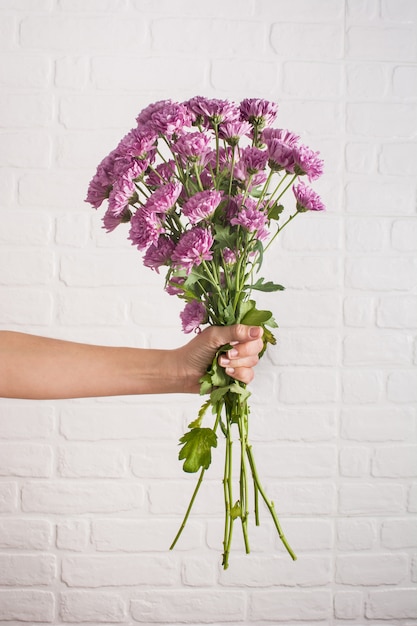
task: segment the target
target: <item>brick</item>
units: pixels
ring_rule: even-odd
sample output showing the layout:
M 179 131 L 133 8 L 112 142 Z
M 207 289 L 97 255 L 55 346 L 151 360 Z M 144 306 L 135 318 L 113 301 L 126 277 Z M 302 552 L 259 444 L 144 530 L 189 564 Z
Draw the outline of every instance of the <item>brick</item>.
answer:
M 62 622 L 93 622 L 119 623 L 126 619 L 126 608 L 125 603 L 120 595 L 108 592 L 88 591 L 69 591 L 61 593 L 59 611 Z
M 361 26 L 352 26 L 347 32 L 346 40 L 347 42 L 347 54 L 348 58 L 380 61 L 384 60 L 389 61 L 410 61 L 414 60 L 416 49 L 413 29 L 405 26 L 401 28 L 391 27 L 385 27 Z
M 336 591 L 334 599 L 334 607 L 335 617 L 341 619 L 351 619 L 360 618 L 363 613 L 363 600 L 361 592 L 351 591 Z
M 0 519 L 0 548 L 19 550 L 40 550 L 45 551 L 50 547 L 52 540 L 52 526 L 48 520 L 24 519 L 15 518 L 17 519 Z
M 187 508 L 197 480 L 197 475 L 184 474 L 183 480 L 170 480 L 170 489 L 168 493 L 165 484 L 161 482 L 156 482 L 149 487 L 149 495 L 150 509 L 151 513 L 159 516 L 164 515 L 174 515 L 183 516 Z M 224 509 L 223 491 L 219 482 L 210 480 L 208 475 L 203 484 L 193 506 L 193 516 L 220 515 Z M 210 471 L 214 468 L 210 467 Z
M 175 522 L 153 517 L 145 520 L 127 519 L 95 519 L 92 523 L 91 541 L 97 551 L 102 552 L 165 552 L 173 539 L 177 530 Z M 187 528 L 175 549 L 186 550 L 196 549 L 202 545 L 202 532 L 201 525 L 190 519 L 187 524 Z
M 95 482 L 75 481 L 55 482 L 51 481 L 45 482 L 27 481 L 23 487 L 22 492 L 22 509 L 26 512 L 37 512 L 65 514 L 114 512 L 127 511 L 134 511 L 143 509 L 144 503 L 144 491 L 143 486 L 133 483 L 120 484 L 116 481 L 112 482 L 107 481 Z
M 59 447 L 57 452 L 58 470 L 58 474 L 62 476 L 75 478 L 80 477 L 115 478 L 126 475 L 126 461 L 124 453 L 121 449 L 108 446 L 101 446 L 86 444 L 83 445 L 78 444 L 74 445 L 68 445 Z
M 242 20 L 214 19 L 188 19 L 181 16 L 176 16 L 163 19 L 154 19 L 151 24 L 152 46 L 157 55 L 166 51 L 166 42 L 170 41 L 170 52 L 172 56 L 187 54 L 192 50 L 193 56 L 206 58 L 211 57 L 226 57 L 246 56 L 250 59 L 265 54 L 267 38 L 267 25 L 261 21 Z M 172 37 L 172 33 L 178 33 L 181 27 L 182 37 Z
M 51 160 L 51 154 L 52 144 L 50 136 L 42 132 L 19 131 L 17 132 L 9 132 L 2 134 L 2 141 L 0 145 L 0 164 L 4 167 L 20 167 L 25 168 L 48 167 Z
M 394 619 L 417 618 L 417 597 L 415 592 L 415 588 L 397 588 L 392 590 L 371 590 L 369 593 L 369 598 L 366 603 L 366 609 L 365 614 L 368 619 Z
M 18 27 L 18 23 L 17 16 L 11 15 L 3 14 L 2 19 L 0 23 L 0 41 L 3 48 L 8 49 L 14 45 L 17 38 Z
M 86 291 L 73 290 L 68 291 L 59 298 L 58 307 L 58 317 L 61 324 L 65 325 L 76 326 L 89 325 L 93 326 L 102 325 L 109 326 L 113 325 L 117 326 L 122 325 L 126 322 L 127 316 L 127 304 L 119 294 L 112 294 L 106 291 L 96 292 L 93 290 Z
M 76 247 L 77 248 L 86 246 L 90 236 L 90 216 L 83 213 L 74 213 L 76 212 L 57 216 L 56 222 L 55 241 L 61 245 Z M 92 260 L 90 255 L 90 262 Z M 95 256 L 94 254 L 93 261 Z
M 286 535 L 292 545 L 297 553 L 304 551 L 324 551 L 331 550 L 334 543 L 334 536 L 333 525 L 328 519 L 318 519 L 315 517 L 309 519 L 293 518 L 285 520 L 281 520 L 282 524 L 285 528 Z
M 417 173 L 417 147 L 416 143 L 394 142 L 392 143 L 383 143 L 378 159 L 378 169 L 381 174 L 400 176 L 415 176 Z M 416 220 L 410 220 L 407 222 L 411 225 Z
M 89 59 L 90 58 L 66 55 L 67 56 L 56 59 L 55 64 L 55 72 L 54 81 L 56 86 L 65 89 L 71 89 L 75 91 L 81 91 L 88 84 L 90 63 Z
M 148 585 L 166 586 L 175 584 L 178 580 L 178 570 L 170 555 L 159 556 L 154 554 L 150 556 L 142 554 L 139 562 L 137 555 L 107 555 L 103 556 L 87 555 L 65 556 L 62 560 L 62 580 L 68 587 L 82 587 L 95 588 L 104 586 L 113 587 Z
M 283 409 L 268 406 L 263 411 L 253 408 L 252 413 L 254 417 L 252 424 L 251 435 L 252 440 L 283 441 L 327 441 L 333 439 L 335 435 L 336 423 L 334 411 L 326 407 L 297 407 L 287 406 Z
M 363 476 L 369 473 L 370 460 L 369 459 L 369 449 L 362 447 L 350 447 L 340 449 L 339 462 L 340 475 L 345 476 L 358 477 Z
M 77 169 L 82 168 L 91 173 L 91 178 L 94 173 L 94 166 L 101 161 L 105 154 L 109 153 L 118 142 L 120 138 L 119 133 L 101 129 L 96 132 L 89 132 L 90 139 L 86 143 L 86 135 L 85 131 L 69 130 L 56 138 L 55 153 L 56 164 L 59 168 L 66 169 Z M 80 214 L 88 214 L 85 208 L 90 208 L 90 205 L 85 204 Z M 109 234 L 102 230 L 107 239 L 110 239 Z M 88 182 L 86 180 L 85 189 L 86 196 Z M 129 226 L 127 223 L 125 227 L 127 233 Z M 90 212 L 91 216 L 95 214 Z M 116 230 L 122 230 L 121 227 Z
M 389 87 L 390 76 L 388 68 L 381 63 L 362 63 L 351 63 L 347 65 L 346 69 L 347 91 L 348 97 L 363 100 L 373 99 L 378 100 L 386 97 Z
M 393 92 L 396 97 L 403 99 L 414 99 L 417 95 L 417 72 L 415 67 L 404 66 L 400 66 L 393 69 Z
M 167 70 L 166 57 L 148 55 L 141 58 L 139 65 L 137 56 L 131 55 L 124 58 L 121 65 L 120 59 L 113 56 L 104 57 L 100 56 L 92 58 L 91 81 L 98 90 L 114 90 L 108 96 L 127 113 L 128 109 L 114 93 L 120 91 L 128 93 L 137 93 L 137 85 L 133 78 L 136 72 L 140 71 L 142 80 L 147 83 L 147 89 L 152 90 L 157 93 L 161 93 L 161 76 L 164 76 L 164 91 L 161 95 L 162 100 L 167 90 L 191 90 L 202 89 L 206 72 L 202 71 L 202 63 L 201 58 L 187 58 L 181 59 L 181 72 L 175 74 Z M 132 120 L 132 126 L 136 116 L 142 107 L 139 105 L 147 106 L 150 101 L 142 103 L 132 96 L 131 102 L 136 104 L 136 110 L 130 110 L 129 116 L 125 114 L 124 118 L 119 118 L 119 127 L 121 119 Z M 103 119 L 102 128 L 112 128 L 111 122 L 115 118 L 107 110 Z M 95 98 L 100 98 L 101 94 L 97 93 Z M 96 124 L 93 128 L 99 128 Z M 106 95 L 105 100 L 109 100 Z
M 342 78 L 342 67 L 337 63 L 292 62 L 284 63 L 283 87 L 284 93 L 298 98 L 321 99 L 330 99 L 339 97 L 341 95 L 343 83 Z
M 336 564 L 336 581 L 345 584 L 364 585 L 368 586 L 388 584 L 397 584 L 402 582 L 406 578 L 408 566 L 408 560 L 405 555 L 397 554 L 368 554 L 364 555 L 345 555 L 337 557 Z
M 30 288 L 4 288 L 2 291 L 2 305 L 0 313 L 0 323 L 5 324 L 22 325 L 26 326 L 29 324 L 44 326 L 49 326 L 52 318 L 53 306 L 54 306 L 52 294 L 46 291 L 32 289 Z
M 343 409 L 341 417 L 341 436 L 346 439 L 361 441 L 406 441 L 415 436 L 415 417 L 413 411 L 406 408 L 397 407 L 362 408 L 349 408 Z
M 324 23 L 329 22 L 334 23 L 339 19 L 343 17 L 344 11 L 343 3 L 339 0 L 332 1 L 330 0 L 299 0 L 299 2 L 290 4 L 282 0 L 274 0 L 274 3 L 261 4 L 259 7 L 259 15 L 271 19 L 276 19 L 281 22 L 290 21 L 303 22 L 308 14 L 309 21 L 314 22 L 320 22 Z
M 281 243 L 284 249 L 291 251 L 299 251 L 304 254 L 309 251 L 322 253 L 326 251 L 334 251 L 338 250 L 341 244 L 341 225 L 338 220 L 319 216 L 313 216 L 303 215 L 301 219 L 297 219 L 291 224 L 292 228 L 285 229 L 281 235 Z
M 97 12 L 101 13 L 112 12 L 118 12 L 126 8 L 126 0 L 60 0 L 60 8 L 62 11 L 79 13 L 86 12 Z
M 252 57 L 244 61 L 244 66 L 245 70 L 242 74 L 242 59 L 213 59 L 210 65 L 209 74 L 211 83 L 216 90 L 226 91 L 231 90 L 238 94 L 240 98 L 244 98 L 247 93 L 260 92 L 265 89 L 265 84 L 268 84 L 268 88 L 273 94 L 278 89 L 279 81 L 279 76 L 276 66 L 273 62 L 265 61 L 260 62 Z M 270 99 L 274 99 L 272 95 Z
M 412 484 L 410 487 L 408 497 L 408 501 L 407 505 L 408 507 L 408 511 L 416 513 L 417 511 L 417 484 Z
M 410 477 L 417 476 L 417 446 L 410 446 L 399 445 L 395 447 L 389 446 L 382 447 L 375 450 L 374 457 L 372 461 L 372 475 L 380 477 Z
M 307 370 L 305 369 L 301 371 L 295 370 L 289 370 L 281 372 L 280 376 L 279 393 L 279 397 L 282 402 L 292 404 L 330 403 L 336 401 L 337 391 L 337 380 L 334 372 L 326 369 Z
M 403 511 L 405 506 L 405 491 L 403 485 L 389 483 L 385 484 L 381 483 L 376 484 L 372 483 L 360 483 L 356 484 L 343 484 L 339 490 L 339 512 L 343 514 L 360 514 L 371 515 L 393 513 L 398 513 Z
M 126 270 L 135 260 L 139 260 L 137 253 L 132 247 L 130 250 L 127 244 L 125 252 L 108 250 L 102 252 L 98 251 L 93 256 L 88 252 L 68 252 L 61 255 L 60 274 L 60 278 L 67 286 L 78 287 L 118 286 L 122 284 L 136 286 L 140 285 L 139 278 L 142 272 L 130 272 Z M 162 292 L 163 282 L 159 291 Z
M 130 406 L 122 405 L 109 406 L 67 407 L 62 409 L 60 423 L 60 432 L 68 440 L 96 441 L 101 440 L 140 440 L 144 439 L 151 440 L 157 437 L 162 440 L 176 441 L 179 435 L 178 426 L 181 422 L 182 410 L 180 404 L 162 407 L 144 403 L 139 405 Z
M 347 170 L 352 173 L 363 174 L 375 173 L 377 170 L 378 156 L 377 147 L 374 143 L 364 142 L 347 142 L 345 150 L 345 161 Z
M 0 590 L 0 619 L 4 621 L 43 622 L 52 623 L 54 620 L 54 614 L 55 602 L 54 595 L 51 591 L 31 590 L 21 590 L 9 589 L 7 590 Z
M 135 593 L 135 597 L 131 602 L 131 611 L 133 619 L 138 622 L 148 623 L 152 621 L 172 623 L 173 615 L 176 622 L 182 622 L 225 623 L 243 620 L 245 615 L 245 597 L 242 591 L 228 591 L 202 589 L 197 591 L 192 589 L 182 590 L 168 590 L 160 589 L 157 594 L 152 591 L 141 591 Z
M 2 63 L 0 67 L 0 85 L 7 88 L 14 89 L 22 88 L 26 89 L 41 90 L 48 87 L 51 76 L 51 60 L 46 56 L 23 54 L 18 54 L 2 54 Z
M 269 554 L 265 556 L 254 556 L 249 560 L 246 555 L 236 555 L 231 561 L 227 571 L 222 571 L 219 578 L 220 584 L 226 586 L 269 587 L 272 579 L 276 585 L 311 587 L 316 586 L 324 586 L 330 582 L 331 571 L 330 558 L 326 556 L 303 556 L 302 561 L 295 563 L 286 555 L 281 557 L 273 557 Z
M 316 481 L 313 483 L 303 482 L 283 483 L 271 483 L 269 490 L 269 497 L 273 502 L 277 503 L 277 512 L 278 516 L 294 514 L 307 515 L 329 515 L 334 511 L 335 505 L 335 492 L 334 485 L 330 483 Z
M 53 225 L 53 219 L 46 212 L 28 211 L 22 211 L 14 208 L 14 210 L 2 212 L 2 220 L 3 228 L 0 234 L 0 243 L 8 245 L 33 246 L 41 246 L 45 247 L 50 242 Z M 29 251 L 25 248 L 25 255 Z
M 302 620 L 325 620 L 331 617 L 333 613 L 332 598 L 330 590 L 323 590 L 319 589 L 314 591 L 300 590 L 270 590 L 252 592 L 249 611 L 250 619 L 255 620 L 265 620 L 277 622 L 284 622 Z
M 55 258 L 53 252 L 44 250 L 40 248 L 26 248 L 23 255 L 22 249 L 14 249 L 3 247 L 0 251 L 0 283 L 6 284 L 23 285 L 44 285 L 49 283 L 54 276 Z
M 400 403 L 415 403 L 417 400 L 417 372 L 412 370 L 411 371 L 405 370 L 398 370 L 388 374 L 387 385 L 387 398 L 392 401 Z
M 346 224 L 346 247 L 349 252 L 358 253 L 367 253 L 380 251 L 387 247 L 389 240 L 389 234 L 388 225 L 381 220 L 375 221 L 375 219 L 357 218 L 352 217 L 347 219 Z
M 188 587 L 212 587 L 216 585 L 218 566 L 218 555 L 212 553 L 210 560 L 206 554 L 204 560 L 200 558 L 187 558 L 187 559 L 183 566 L 183 572 L 182 576 L 184 585 Z
M 287 99 L 280 102 L 280 115 L 281 125 L 284 121 L 284 126 L 302 136 L 306 135 L 317 136 L 322 135 L 333 138 L 339 136 L 343 115 L 342 110 L 337 102 L 327 101 L 316 101 Z
M 342 37 L 342 30 L 343 26 L 342 22 L 324 23 L 316 24 L 311 22 L 307 24 L 300 21 L 289 23 L 280 22 L 272 24 L 271 29 L 270 41 L 273 51 L 280 57 L 286 58 L 288 49 L 292 49 L 292 58 L 299 58 L 307 60 L 321 60 L 338 59 L 343 56 Z
M 417 547 L 417 529 L 414 519 L 388 519 L 382 523 L 381 530 L 381 544 L 386 548 L 392 549 L 411 548 Z
M 379 4 L 378 0 L 347 0 L 346 9 L 346 17 L 351 21 L 362 21 L 366 22 L 373 19 L 379 15 Z
M 377 332 L 371 333 L 369 330 L 366 335 L 360 332 L 353 333 L 346 336 L 344 342 L 344 363 L 347 365 L 371 365 L 396 364 L 403 365 L 412 362 L 412 337 L 398 333 L 392 332 Z
M 20 44 L 23 49 L 68 51 L 70 52 L 84 50 L 88 52 L 98 50 L 109 50 L 109 40 L 108 33 L 112 32 L 111 47 L 113 51 L 124 51 L 128 40 L 131 51 L 144 50 L 146 42 L 146 21 L 129 20 L 119 15 L 116 21 L 114 17 L 102 15 L 85 15 L 81 17 L 76 16 L 55 14 L 55 15 L 33 15 L 22 18 L 20 29 Z
M 130 465 L 133 475 L 143 478 L 174 478 L 182 476 L 182 472 L 181 465 L 178 460 L 178 452 L 171 442 L 168 444 L 162 444 L 158 443 L 137 447 L 136 445 L 130 456 Z
M 351 296 L 347 296 L 344 300 L 343 307 L 344 321 L 347 326 L 359 328 L 364 328 L 374 326 L 376 313 L 375 312 L 376 305 L 375 304 L 375 298 L 368 295 L 353 295 Z
M 79 207 L 82 201 L 83 197 L 80 193 L 80 177 L 78 172 L 66 171 L 51 171 L 23 174 L 19 180 L 18 193 L 19 204 L 23 207 L 37 207 L 58 209 L 72 209 Z
M 326 256 L 317 256 L 310 255 L 309 257 L 290 255 L 292 256 L 284 256 L 279 259 L 280 274 L 280 279 L 287 289 L 293 288 L 296 289 L 302 288 L 307 285 L 310 290 L 333 290 L 337 289 L 341 281 L 341 267 L 338 259 Z M 266 271 L 272 275 L 275 264 L 267 261 L 264 266 Z
M 335 334 L 318 331 L 319 332 L 305 332 L 289 331 L 282 329 L 279 334 L 279 349 L 271 354 L 271 359 L 274 364 L 279 365 L 318 365 L 335 365 L 338 361 L 338 350 L 334 348 L 338 343 L 338 339 Z
M 47 585 L 52 583 L 56 574 L 56 556 L 47 554 L 39 555 L 26 555 L 0 554 L 0 585 L 7 585 L 23 586 L 32 585 Z
M 415 131 L 415 107 L 410 104 L 378 103 L 363 102 L 353 103 L 346 104 L 347 114 L 347 130 L 349 134 L 355 135 L 359 135 L 367 137 L 398 138 L 402 137 L 407 138 L 414 135 Z
M 396 22 L 414 22 L 417 16 L 415 4 L 406 0 L 394 1 L 396 0 L 382 0 L 381 5 L 381 16 L 384 20 Z
M 399 182 L 393 182 L 371 181 L 363 182 L 358 180 L 346 183 L 346 210 L 350 213 L 354 213 L 362 215 L 366 206 L 366 215 L 395 216 L 400 211 L 402 215 L 409 215 L 414 213 L 415 193 L 414 186 L 407 181 Z
M 42 93 L 38 94 L 24 93 L 19 94 L 15 93 L 3 93 L 0 97 L 0 111 L 1 127 L 6 128 L 28 128 L 30 129 L 49 126 L 52 121 L 53 115 L 53 101 L 51 95 Z
M 417 296 L 398 296 L 396 297 L 389 297 L 381 298 L 377 310 L 377 326 L 384 328 L 413 328 L 417 327 Z
M 7 476 L 20 476 L 49 477 L 52 473 L 53 454 L 51 446 L 42 444 L 20 443 L 9 443 L 0 444 L 0 456 L 1 460 L 0 471 L 0 475 Z
M 308 293 L 294 290 L 285 292 L 279 296 L 279 315 L 276 315 L 276 320 L 280 327 L 285 328 L 323 328 L 330 329 L 334 328 L 339 315 L 340 307 L 340 300 L 337 294 L 324 292 L 320 293 Z M 274 305 L 272 301 L 270 305 Z
M 373 520 L 367 519 L 340 519 L 337 523 L 337 545 L 339 551 L 355 551 L 370 550 L 375 547 L 377 540 L 377 533 L 376 526 Z
M 15 400 L 9 403 L 3 400 L 0 406 L 0 439 L 46 439 L 51 437 L 54 429 L 54 411 L 53 407 L 34 403 L 29 407 L 26 403 L 18 404 Z
M 90 531 L 90 527 L 88 521 L 77 519 L 70 519 L 58 523 L 56 530 L 56 544 L 59 549 L 75 551 L 85 551 L 89 543 Z
M 346 285 L 350 288 L 374 291 L 388 291 L 411 290 L 414 286 L 417 273 L 417 264 L 414 259 L 402 258 L 383 258 L 363 257 L 365 258 L 348 259 L 346 265 Z
M 415 243 L 417 236 L 417 220 L 405 219 L 403 220 L 397 220 L 393 222 L 391 232 L 391 242 L 394 249 L 401 251 L 410 252 L 415 250 Z
M 0 513 L 9 513 L 14 512 L 17 508 L 17 501 L 18 495 L 17 484 L 12 482 L 0 482 Z
M 379 401 L 382 396 L 383 388 L 385 381 L 381 373 L 374 371 L 370 371 L 367 369 L 352 369 L 344 368 L 342 375 L 342 395 L 343 399 L 346 404 L 372 404 Z
M 321 446 L 316 444 L 312 447 L 308 447 L 304 446 L 301 455 L 298 446 L 286 446 L 258 446 L 257 452 L 258 462 L 257 461 L 258 470 L 261 476 L 282 477 L 328 477 L 334 475 L 337 467 L 336 452 L 334 446 Z
M 148 105 L 147 101 L 138 101 L 138 97 L 127 93 L 121 95 L 112 93 L 104 94 L 94 91 L 91 95 L 79 94 L 63 95 L 60 100 L 58 114 L 60 123 L 68 130 L 81 130 L 90 132 L 96 130 L 112 130 L 117 129 L 119 134 L 127 132 L 134 123 L 135 118 L 142 106 Z M 120 120 L 126 120 L 125 124 Z

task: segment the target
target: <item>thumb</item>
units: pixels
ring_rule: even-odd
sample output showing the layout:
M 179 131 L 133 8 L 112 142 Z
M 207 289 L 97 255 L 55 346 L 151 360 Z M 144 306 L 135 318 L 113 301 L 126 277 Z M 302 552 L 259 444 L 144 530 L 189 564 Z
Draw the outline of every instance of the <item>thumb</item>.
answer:
M 250 326 L 242 324 L 235 324 L 235 325 L 219 327 L 215 327 L 215 338 L 213 335 L 213 338 L 219 346 L 229 343 L 232 344 L 243 343 L 257 339 L 263 336 L 263 327 L 255 326 Z

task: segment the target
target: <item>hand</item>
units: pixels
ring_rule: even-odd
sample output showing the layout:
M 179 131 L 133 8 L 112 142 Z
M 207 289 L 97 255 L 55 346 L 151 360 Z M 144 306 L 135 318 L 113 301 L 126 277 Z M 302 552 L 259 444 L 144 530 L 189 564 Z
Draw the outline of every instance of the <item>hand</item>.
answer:
M 199 380 L 205 373 L 207 368 L 211 363 L 218 349 L 224 345 L 229 344 L 233 347 L 219 357 L 219 364 L 225 368 L 228 375 L 246 384 L 250 383 L 254 377 L 253 369 L 259 361 L 258 356 L 263 347 L 262 335 L 263 331 L 261 327 L 239 324 L 231 326 L 214 326 L 208 327 L 183 347 L 178 349 L 180 376 L 185 382 L 186 392 L 198 393 L 200 388 Z

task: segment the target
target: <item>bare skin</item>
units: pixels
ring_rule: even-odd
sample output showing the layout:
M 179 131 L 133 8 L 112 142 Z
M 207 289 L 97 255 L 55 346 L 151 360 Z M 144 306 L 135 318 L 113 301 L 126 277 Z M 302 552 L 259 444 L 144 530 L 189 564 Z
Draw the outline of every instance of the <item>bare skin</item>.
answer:
M 240 325 L 224 327 L 209 327 L 183 346 L 172 350 L 98 346 L 65 341 L 16 332 L 0 331 L 0 397 L 27 399 L 59 399 L 143 394 L 182 393 L 199 393 L 199 380 L 221 346 L 231 344 L 232 348 L 219 358 L 219 362 L 233 378 L 247 384 L 253 379 L 259 353 L 262 349 L 262 328 Z

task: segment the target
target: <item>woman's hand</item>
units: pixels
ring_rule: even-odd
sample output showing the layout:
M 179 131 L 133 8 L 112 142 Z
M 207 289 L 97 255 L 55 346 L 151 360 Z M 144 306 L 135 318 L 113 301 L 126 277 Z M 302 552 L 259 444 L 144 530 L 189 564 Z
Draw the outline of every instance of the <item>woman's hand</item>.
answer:
M 219 348 L 225 345 L 229 344 L 233 347 L 219 357 L 219 364 L 225 368 L 228 375 L 246 384 L 250 383 L 254 376 L 254 368 L 259 360 L 258 356 L 263 347 L 262 336 L 263 332 L 261 327 L 239 324 L 230 326 L 212 326 L 205 329 L 187 344 L 176 351 L 178 358 L 179 378 L 183 380 L 185 385 L 184 391 L 198 393 L 200 388 L 199 380 L 205 373 Z

